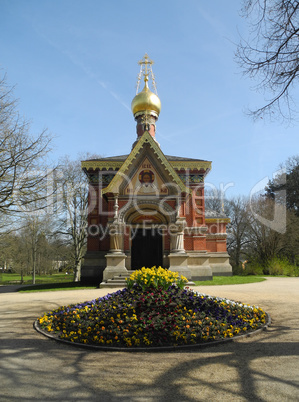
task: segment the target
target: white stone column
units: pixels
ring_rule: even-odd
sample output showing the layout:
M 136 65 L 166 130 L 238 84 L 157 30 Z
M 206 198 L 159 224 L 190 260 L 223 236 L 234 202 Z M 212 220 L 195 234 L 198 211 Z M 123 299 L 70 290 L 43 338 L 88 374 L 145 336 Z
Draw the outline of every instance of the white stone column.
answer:
M 184 226 L 182 222 L 178 222 L 177 224 L 176 222 L 176 228 L 173 228 L 171 235 L 171 252 L 174 253 L 185 253 L 184 244 Z
M 188 266 L 188 255 L 184 248 L 184 231 L 186 224 L 185 218 L 180 218 L 178 215 L 176 220 L 175 225 L 172 225 L 171 236 L 171 251 L 169 255 L 169 264 L 170 262 L 169 271 L 177 272 L 181 275 L 185 276 L 188 280 L 191 279 L 191 274 L 190 270 Z
M 118 211 L 119 208 L 118 203 L 118 193 L 115 194 L 114 211 L 114 220 L 109 226 L 110 244 L 110 248 L 109 252 L 106 256 L 107 265 L 103 273 L 103 280 L 106 281 L 114 277 L 115 276 L 123 274 L 126 275 L 128 271 L 125 266 L 126 255 L 123 250 L 123 223 L 119 222 Z

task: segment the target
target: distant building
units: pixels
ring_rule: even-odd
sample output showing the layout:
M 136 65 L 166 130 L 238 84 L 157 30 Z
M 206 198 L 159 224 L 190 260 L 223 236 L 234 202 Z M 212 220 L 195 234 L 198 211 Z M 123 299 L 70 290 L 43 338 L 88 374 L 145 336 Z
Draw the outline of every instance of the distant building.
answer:
M 205 211 L 204 194 L 204 180 L 211 168 L 211 162 L 199 159 L 194 159 L 177 156 L 164 155 L 155 137 L 156 125 L 161 109 L 161 102 L 157 95 L 149 89 L 149 79 L 154 80 L 151 67 L 152 62 L 147 55 L 139 62 L 141 68 L 139 77 L 144 79 L 144 88 L 132 100 L 132 110 L 137 126 L 137 138 L 129 154 L 84 161 L 82 167 L 89 180 L 89 202 L 87 251 L 82 269 L 82 281 L 98 283 L 107 281 L 117 275 L 126 275 L 128 270 L 134 270 L 143 267 L 161 266 L 184 275 L 191 280 L 209 280 L 215 275 L 231 275 L 232 271 L 226 246 L 226 225 L 230 220 L 223 214 Z

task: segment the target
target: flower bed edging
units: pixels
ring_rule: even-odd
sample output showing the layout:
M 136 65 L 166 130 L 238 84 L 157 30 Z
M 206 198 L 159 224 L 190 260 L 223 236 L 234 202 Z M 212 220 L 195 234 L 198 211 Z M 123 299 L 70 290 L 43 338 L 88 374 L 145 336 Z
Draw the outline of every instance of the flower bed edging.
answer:
M 244 338 L 255 336 L 268 329 L 271 324 L 271 319 L 270 315 L 266 311 L 267 319 L 265 324 L 260 328 L 254 331 L 249 332 L 245 334 L 240 335 L 236 335 L 232 338 L 224 338 L 224 339 L 206 342 L 205 343 L 185 345 L 171 346 L 164 346 L 134 347 L 113 347 L 93 345 L 86 344 L 67 341 L 68 340 L 60 339 L 57 335 L 48 333 L 50 332 L 45 331 L 39 327 L 38 320 L 35 320 L 33 324 L 34 329 L 39 333 L 55 341 L 59 342 L 76 347 L 92 350 L 104 351 L 123 352 L 168 352 L 181 350 L 196 349 L 201 349 L 226 343 L 235 341 Z

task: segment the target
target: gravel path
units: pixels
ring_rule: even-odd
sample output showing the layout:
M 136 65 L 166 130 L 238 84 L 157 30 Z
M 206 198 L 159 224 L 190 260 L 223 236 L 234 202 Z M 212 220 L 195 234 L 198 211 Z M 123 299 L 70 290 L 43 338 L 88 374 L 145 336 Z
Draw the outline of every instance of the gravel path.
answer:
M 106 290 L 85 290 L 27 293 L 0 293 L 0 401 L 141 401 L 299 401 L 299 278 L 270 278 L 266 281 L 253 284 L 195 288 L 214 296 L 226 297 L 236 301 L 258 305 L 266 310 L 271 316 L 272 324 L 269 329 L 256 336 L 225 344 L 202 349 L 162 353 L 132 353 L 92 351 L 57 343 L 37 333 L 32 326 L 34 320 L 44 312 L 63 305 L 89 300 L 107 294 Z

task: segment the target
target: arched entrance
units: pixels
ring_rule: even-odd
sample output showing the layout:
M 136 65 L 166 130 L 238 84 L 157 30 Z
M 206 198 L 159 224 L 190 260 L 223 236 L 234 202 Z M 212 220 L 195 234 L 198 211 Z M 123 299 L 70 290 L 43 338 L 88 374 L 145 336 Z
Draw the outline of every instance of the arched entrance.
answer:
M 120 217 L 129 228 L 130 226 L 130 236 L 129 245 L 130 249 L 128 255 L 130 264 L 127 266 L 134 270 L 144 267 L 163 266 L 163 259 L 165 252 L 169 251 L 169 240 L 168 227 L 175 217 L 175 211 L 166 204 L 162 214 L 159 204 L 154 204 L 153 201 L 148 201 L 142 200 L 132 207 L 120 212 Z
M 163 239 L 161 234 L 158 228 L 141 228 L 139 229 L 132 229 L 131 238 L 132 238 L 131 247 L 131 269 L 134 270 L 139 269 L 143 267 L 150 267 L 154 266 L 158 267 L 163 265 Z

